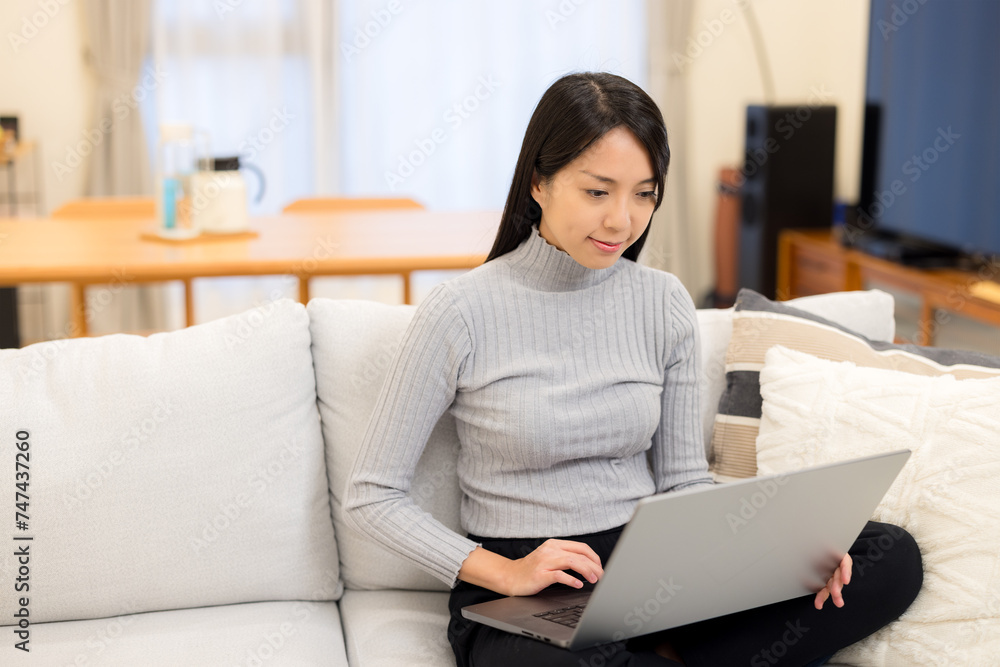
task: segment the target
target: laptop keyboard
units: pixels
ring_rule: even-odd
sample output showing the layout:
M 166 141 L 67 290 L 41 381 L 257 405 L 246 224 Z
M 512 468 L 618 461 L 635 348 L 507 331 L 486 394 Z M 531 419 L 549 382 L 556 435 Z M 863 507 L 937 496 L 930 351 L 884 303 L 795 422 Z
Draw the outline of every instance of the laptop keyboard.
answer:
M 546 620 L 561 624 L 572 628 L 576 627 L 583 612 L 586 605 L 582 604 L 574 606 L 552 610 L 536 614 L 533 616 Z

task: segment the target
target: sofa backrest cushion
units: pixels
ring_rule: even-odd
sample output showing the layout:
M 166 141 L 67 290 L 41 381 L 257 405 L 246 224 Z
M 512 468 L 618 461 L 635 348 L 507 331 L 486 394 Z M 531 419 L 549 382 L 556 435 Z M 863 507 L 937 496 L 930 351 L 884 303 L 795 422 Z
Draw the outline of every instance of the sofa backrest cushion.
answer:
M 29 609 L 32 622 L 93 618 L 148 611 L 270 600 L 337 599 L 341 593 L 310 351 L 308 319 L 303 305 L 284 299 L 231 317 L 147 338 L 123 334 L 48 342 L 0 352 L 0 429 L 7 468 L 3 490 L 9 502 L 14 500 L 15 437 L 23 443 L 25 529 L 16 531 L 30 551 Z M 10 541 L 0 557 L 4 582 L 19 568 Z M 17 595 L 0 595 L 0 616 L 13 619 Z
M 343 507 L 346 485 L 391 360 L 415 310 L 414 306 L 392 306 L 368 301 L 313 298 L 308 305 L 319 407 L 326 450 L 333 518 L 341 561 L 341 575 L 347 589 L 366 590 L 393 588 L 413 590 L 449 590 L 442 582 L 360 534 L 344 521 Z M 418 504 L 448 526 L 460 532 L 460 494 L 457 477 L 458 439 L 453 417 L 446 412 L 433 431 L 415 472 L 411 492 Z

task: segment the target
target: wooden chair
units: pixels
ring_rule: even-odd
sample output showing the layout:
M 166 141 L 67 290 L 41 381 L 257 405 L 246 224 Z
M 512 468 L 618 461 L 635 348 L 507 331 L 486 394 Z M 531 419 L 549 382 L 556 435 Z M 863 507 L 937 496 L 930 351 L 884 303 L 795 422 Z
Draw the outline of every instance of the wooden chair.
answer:
M 284 207 L 283 213 L 298 214 L 321 213 L 347 211 L 367 211 L 399 209 L 424 209 L 423 205 L 411 199 L 405 198 L 307 198 L 294 201 Z M 403 282 L 403 295 L 405 304 L 411 304 L 411 272 L 400 272 Z M 308 303 L 309 297 L 309 284 L 307 278 L 302 278 L 299 284 L 300 293 L 299 298 L 302 303 Z
M 156 214 L 154 198 L 148 197 L 101 197 L 74 200 L 64 204 L 53 211 L 51 217 L 57 219 L 92 218 L 117 219 L 154 218 Z M 79 336 L 89 335 L 85 314 L 85 283 L 73 283 L 71 304 L 73 323 Z M 184 279 L 185 326 L 190 326 L 194 320 L 193 291 L 190 279 Z
M 411 199 L 405 198 L 306 198 L 294 201 L 284 207 L 283 213 L 314 213 L 390 209 L 424 209 L 421 204 Z

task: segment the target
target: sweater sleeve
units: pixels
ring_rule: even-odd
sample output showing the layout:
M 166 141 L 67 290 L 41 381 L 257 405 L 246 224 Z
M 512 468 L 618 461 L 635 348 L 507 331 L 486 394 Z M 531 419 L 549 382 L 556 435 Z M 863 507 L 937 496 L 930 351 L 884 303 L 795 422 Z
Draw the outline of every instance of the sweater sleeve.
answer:
M 453 587 L 462 564 L 477 544 L 446 527 L 417 505 L 409 495 L 414 470 L 436 423 L 454 400 L 460 371 L 472 348 L 470 333 L 450 291 L 445 285 L 438 285 L 419 305 L 391 363 L 353 468 L 346 495 L 345 512 L 347 519 L 360 531 L 385 547 L 407 559 Z
M 656 493 L 678 490 L 699 484 L 712 483 L 704 450 L 700 411 L 699 363 L 700 345 L 695 307 L 689 293 L 675 277 L 671 282 L 667 312 L 671 345 L 665 373 L 659 426 L 654 434 L 651 447 L 651 462 L 656 484 Z

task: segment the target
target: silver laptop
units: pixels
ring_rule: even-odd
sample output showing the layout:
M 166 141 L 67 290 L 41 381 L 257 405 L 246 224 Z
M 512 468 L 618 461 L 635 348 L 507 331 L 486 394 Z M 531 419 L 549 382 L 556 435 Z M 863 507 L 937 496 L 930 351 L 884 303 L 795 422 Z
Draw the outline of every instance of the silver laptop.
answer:
M 573 650 L 622 640 L 817 592 L 827 581 L 868 520 L 910 455 L 910 450 L 899 451 L 729 483 L 642 498 L 606 564 L 600 582 L 580 590 L 558 587 L 533 596 L 505 598 L 462 608 L 465 618 Z

